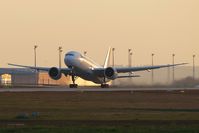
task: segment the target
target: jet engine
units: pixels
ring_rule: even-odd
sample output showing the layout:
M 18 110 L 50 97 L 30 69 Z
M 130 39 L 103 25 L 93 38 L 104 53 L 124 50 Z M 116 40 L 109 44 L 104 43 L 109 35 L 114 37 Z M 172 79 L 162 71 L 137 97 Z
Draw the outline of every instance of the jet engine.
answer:
M 105 77 L 112 80 L 116 79 L 118 74 L 117 75 L 117 70 L 111 67 L 109 67 L 105 69 L 104 73 Z
M 58 68 L 54 67 L 50 68 L 50 69 L 48 73 L 51 78 L 55 80 L 59 80 L 60 79 L 62 75 L 60 70 Z

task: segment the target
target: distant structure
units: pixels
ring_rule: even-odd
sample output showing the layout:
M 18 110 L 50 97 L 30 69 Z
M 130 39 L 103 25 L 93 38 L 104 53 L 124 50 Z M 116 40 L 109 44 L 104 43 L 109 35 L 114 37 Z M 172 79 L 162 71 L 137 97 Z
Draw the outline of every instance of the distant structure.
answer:
M 172 54 L 172 64 L 174 65 L 175 63 L 175 54 Z M 172 69 L 173 67 L 173 83 L 175 80 L 175 68 L 173 65 Z
M 128 67 L 132 67 L 132 58 L 133 52 L 132 54 L 132 49 L 128 49 Z M 127 78 L 130 80 L 128 81 L 132 83 L 133 82 L 133 78 L 131 77 Z M 133 75 L 132 74 L 132 72 L 129 72 L 129 76 Z
M 195 55 L 193 55 L 193 79 L 195 79 Z
M 63 76 L 60 80 L 54 80 L 50 78 L 47 72 L 43 72 L 35 74 L 35 71 L 33 70 L 22 68 L 0 68 L 0 84 L 3 85 L 66 85 L 70 84 L 70 79 L 68 75 L 67 77 Z
M 58 49 L 59 53 L 59 68 L 61 68 L 61 55 L 63 51 L 61 46 L 60 45 Z
M 153 85 L 154 81 L 154 70 L 152 68 L 151 73 L 151 82 Z M 154 55 L 156 54 L 152 53 L 151 56 L 152 62 L 152 66 L 154 66 Z
M 29 69 L 15 68 L 0 68 L 1 86 L 2 85 L 17 84 L 36 84 L 37 80 L 37 78 L 35 72 L 36 71 L 27 70 Z
M 36 51 L 38 47 L 38 45 L 34 45 L 34 64 L 36 68 L 37 66 L 37 51 Z M 37 70 L 33 70 L 35 71 L 35 76 L 36 80 L 35 78 L 35 84 L 39 83 L 38 82 L 38 75 Z
M 37 56 L 36 49 L 39 47 L 37 45 L 34 45 L 34 66 L 37 67 Z
M 132 49 L 128 49 L 128 66 L 131 67 L 132 67 Z M 130 71 L 129 76 L 131 76 L 131 72 Z

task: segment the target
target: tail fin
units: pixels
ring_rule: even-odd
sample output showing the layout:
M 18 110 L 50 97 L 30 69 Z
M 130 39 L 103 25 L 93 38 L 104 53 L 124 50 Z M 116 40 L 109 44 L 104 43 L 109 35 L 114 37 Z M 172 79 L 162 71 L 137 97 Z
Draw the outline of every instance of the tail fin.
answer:
M 104 64 L 104 68 L 107 68 L 110 63 L 110 57 L 111 51 L 111 47 L 109 47 L 109 49 L 107 53 L 106 58 Z

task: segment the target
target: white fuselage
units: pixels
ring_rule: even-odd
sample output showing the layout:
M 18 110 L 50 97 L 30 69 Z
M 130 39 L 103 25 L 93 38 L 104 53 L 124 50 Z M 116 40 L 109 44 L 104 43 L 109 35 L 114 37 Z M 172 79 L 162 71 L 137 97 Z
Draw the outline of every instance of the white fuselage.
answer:
M 67 53 L 66 52 L 64 61 L 66 65 L 67 67 L 68 65 L 68 67 L 73 69 L 75 73 L 75 75 L 83 79 L 94 82 L 95 83 L 100 84 L 104 83 L 104 77 L 100 77 L 95 74 L 92 70 L 92 69 L 97 68 L 101 68 L 103 67 L 97 64 L 93 61 L 86 57 L 81 55 L 80 53 L 73 51 L 72 51 Z

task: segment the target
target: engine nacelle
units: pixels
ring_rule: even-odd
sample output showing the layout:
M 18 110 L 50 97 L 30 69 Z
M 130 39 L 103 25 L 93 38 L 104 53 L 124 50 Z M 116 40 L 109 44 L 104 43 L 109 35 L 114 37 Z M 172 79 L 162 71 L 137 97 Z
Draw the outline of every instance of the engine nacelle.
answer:
M 50 68 L 50 69 L 48 73 L 51 78 L 55 80 L 59 80 L 60 79 L 62 75 L 60 70 L 58 68 L 54 67 Z
M 117 70 L 111 67 L 109 67 L 105 69 L 104 73 L 105 77 L 112 80 L 116 79 L 118 74 L 117 75 Z

